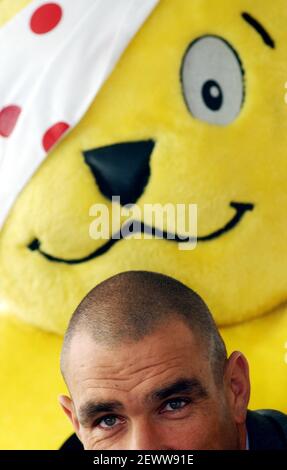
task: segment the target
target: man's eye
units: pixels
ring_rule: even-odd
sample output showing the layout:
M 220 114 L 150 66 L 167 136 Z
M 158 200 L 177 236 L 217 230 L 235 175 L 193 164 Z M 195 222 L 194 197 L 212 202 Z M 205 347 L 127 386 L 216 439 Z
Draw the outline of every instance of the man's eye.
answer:
M 168 411 L 167 412 L 177 411 L 182 409 L 186 407 L 189 403 L 190 402 L 186 399 L 173 399 L 166 403 L 162 411 L 164 412 Z
M 110 416 L 106 416 L 100 419 L 96 424 L 100 427 L 106 429 L 111 429 L 115 427 L 117 425 L 121 423 L 121 420 L 116 416 L 112 415 Z

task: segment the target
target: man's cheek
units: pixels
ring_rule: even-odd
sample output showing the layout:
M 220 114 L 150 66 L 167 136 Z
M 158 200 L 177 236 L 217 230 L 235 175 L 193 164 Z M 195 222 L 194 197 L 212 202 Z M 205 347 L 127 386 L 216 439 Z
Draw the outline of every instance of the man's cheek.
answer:
M 225 445 L 225 441 L 228 431 L 228 429 L 217 414 L 211 412 L 208 416 L 205 412 L 203 415 L 193 427 L 191 430 L 191 437 L 190 441 L 192 441 L 194 451 L 195 450 L 205 450 L 220 449 L 224 449 Z
M 85 432 L 82 443 L 83 443 L 85 450 L 112 450 L 114 447 L 115 451 L 120 449 L 119 444 L 120 444 L 119 439 L 115 439 L 115 437 L 100 436 L 94 431 L 90 431 L 92 432 Z
M 179 450 L 196 450 L 203 449 L 209 443 L 212 438 L 213 433 L 210 430 L 210 424 L 201 418 L 197 417 L 190 417 L 184 420 L 177 420 L 172 423 L 163 431 L 164 436 L 164 441 L 168 447 Z

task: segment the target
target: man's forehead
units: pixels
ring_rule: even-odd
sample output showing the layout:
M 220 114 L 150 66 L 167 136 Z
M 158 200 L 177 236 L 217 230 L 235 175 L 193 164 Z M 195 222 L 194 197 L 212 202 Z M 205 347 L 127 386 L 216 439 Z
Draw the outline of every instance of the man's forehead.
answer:
M 72 381 L 80 388 L 83 381 L 104 381 L 108 378 L 109 384 L 118 380 L 135 381 L 143 375 L 149 377 L 160 375 L 164 375 L 166 371 L 180 368 L 183 372 L 187 369 L 196 371 L 206 359 L 205 355 L 201 354 L 202 346 L 187 326 L 180 322 L 175 322 L 174 325 L 164 325 L 155 332 L 136 342 L 124 340 L 112 345 L 99 343 L 86 333 L 78 334 L 71 343 L 69 359 L 69 375 Z
M 101 340 L 100 333 L 95 335 L 84 330 L 75 334 L 71 341 L 69 349 L 69 355 L 73 364 L 80 364 L 94 361 L 99 365 L 107 363 L 113 358 L 112 365 L 115 363 L 114 359 L 121 359 L 131 361 L 133 357 L 131 353 L 141 356 L 152 357 L 154 353 L 158 359 L 161 357 L 161 352 L 164 356 L 168 353 L 172 354 L 177 351 L 182 353 L 189 352 L 190 348 L 195 349 L 200 347 L 200 342 L 197 334 L 192 331 L 185 323 L 177 319 L 175 319 L 157 326 L 155 330 L 138 340 L 134 340 L 132 336 L 113 339 L 113 332 L 109 338 L 105 337 L 105 339 Z

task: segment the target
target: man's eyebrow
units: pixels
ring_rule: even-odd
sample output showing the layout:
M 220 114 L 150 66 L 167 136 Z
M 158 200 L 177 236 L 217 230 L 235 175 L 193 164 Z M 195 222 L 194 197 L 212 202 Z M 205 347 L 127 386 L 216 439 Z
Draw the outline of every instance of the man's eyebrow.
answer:
M 123 409 L 122 403 L 118 401 L 108 401 L 104 402 L 89 402 L 81 406 L 79 410 L 79 421 L 84 425 L 89 424 L 93 420 L 94 420 L 97 415 L 101 413 L 114 413 L 119 411 Z
M 275 48 L 275 41 L 261 23 L 248 13 L 243 11 L 242 15 L 243 19 L 252 27 L 256 30 L 256 31 L 262 38 L 265 44 L 269 47 L 273 49 Z
M 164 400 L 174 395 L 184 393 L 192 394 L 195 399 L 205 398 L 209 397 L 207 391 L 202 385 L 198 379 L 194 378 L 189 379 L 187 378 L 182 378 L 159 389 L 154 391 L 151 395 L 149 395 L 148 399 L 153 401 L 158 400 L 156 401 Z

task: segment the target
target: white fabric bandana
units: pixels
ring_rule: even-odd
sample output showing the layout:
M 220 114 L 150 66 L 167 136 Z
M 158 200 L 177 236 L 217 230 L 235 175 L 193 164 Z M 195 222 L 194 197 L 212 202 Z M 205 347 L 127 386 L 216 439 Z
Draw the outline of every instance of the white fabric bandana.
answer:
M 160 0 L 59 0 L 47 3 L 42 0 L 34 0 L 0 29 L 0 215 L 0 229 L 18 195 L 54 146 L 77 125 L 88 109 L 100 89 L 114 68 L 125 49 Z

